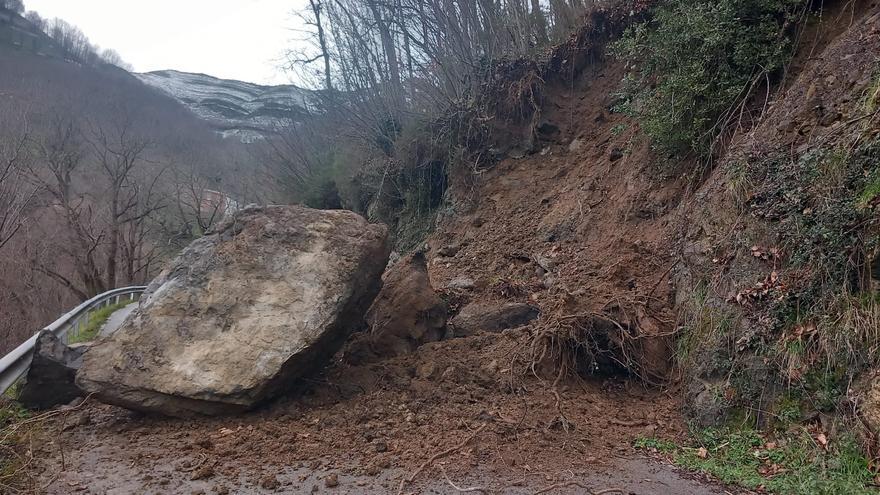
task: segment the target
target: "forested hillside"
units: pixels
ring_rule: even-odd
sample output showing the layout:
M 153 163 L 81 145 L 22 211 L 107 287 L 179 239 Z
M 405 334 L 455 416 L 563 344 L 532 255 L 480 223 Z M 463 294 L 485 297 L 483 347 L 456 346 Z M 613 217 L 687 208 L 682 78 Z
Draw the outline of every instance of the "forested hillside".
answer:
M 216 206 L 202 203 L 205 190 L 220 190 L 239 201 L 256 200 L 261 173 L 250 164 L 250 154 L 237 142 L 223 139 L 207 124 L 171 98 L 145 85 L 122 68 L 85 55 L 95 52 L 84 36 L 76 50 L 61 49 L 74 57 L 48 56 L 11 44 L 0 44 L 0 132 L 4 136 L 0 143 L 0 270 L 5 275 L 0 282 L 0 347 L 7 350 L 79 302 L 113 287 L 146 283 L 161 267 L 162 261 L 222 217 Z

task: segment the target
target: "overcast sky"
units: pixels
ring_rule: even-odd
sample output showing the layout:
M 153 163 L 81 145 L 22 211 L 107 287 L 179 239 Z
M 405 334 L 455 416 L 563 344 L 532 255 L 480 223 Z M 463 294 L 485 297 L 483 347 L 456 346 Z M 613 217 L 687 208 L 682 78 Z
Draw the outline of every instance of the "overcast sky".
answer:
M 36 0 L 24 0 L 27 9 L 36 11 L 45 18 L 59 17 L 80 28 L 93 43 L 105 48 L 113 48 L 138 72 L 168 69 L 204 73 L 218 77 L 268 84 L 290 83 L 290 78 L 279 69 L 286 49 L 298 35 L 292 31 L 298 24 L 294 13 L 306 0 Z

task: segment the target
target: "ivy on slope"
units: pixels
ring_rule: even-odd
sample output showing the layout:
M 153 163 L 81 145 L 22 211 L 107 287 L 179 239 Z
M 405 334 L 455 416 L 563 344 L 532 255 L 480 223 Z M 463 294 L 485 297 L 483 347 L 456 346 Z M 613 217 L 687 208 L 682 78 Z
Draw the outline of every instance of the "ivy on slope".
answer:
M 612 53 L 628 63 L 628 72 L 624 80 L 617 109 L 635 116 L 658 150 L 669 156 L 684 156 L 693 154 L 706 159 L 711 153 L 712 143 L 722 129 L 725 118 L 749 93 L 755 83 L 780 70 L 792 55 L 791 27 L 805 9 L 804 0 L 668 0 L 660 3 L 649 20 L 628 28 L 621 40 L 612 46 Z

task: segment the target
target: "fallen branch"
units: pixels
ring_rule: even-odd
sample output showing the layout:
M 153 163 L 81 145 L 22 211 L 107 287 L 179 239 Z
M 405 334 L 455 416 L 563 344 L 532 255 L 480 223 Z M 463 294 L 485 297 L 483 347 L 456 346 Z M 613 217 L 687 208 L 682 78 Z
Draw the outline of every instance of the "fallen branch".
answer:
M 585 490 L 591 495 L 601 495 L 609 493 L 625 493 L 624 489 L 616 488 L 611 488 L 594 491 L 585 485 L 577 481 L 567 481 L 551 485 L 536 492 L 532 495 L 538 495 L 571 486 L 576 486 Z
M 628 421 L 622 420 L 615 418 L 613 418 L 608 421 L 611 423 L 619 426 L 630 427 L 645 426 L 649 424 L 647 421 L 641 420 Z
M 189 467 L 178 467 L 178 471 L 186 473 L 193 472 L 201 467 L 207 460 L 208 456 L 203 453 L 200 453 L 198 462 L 193 465 Z
M 414 472 L 407 478 L 402 479 L 398 491 L 398 495 L 402 495 L 404 487 L 408 483 L 412 483 L 417 476 L 425 469 L 438 459 L 444 457 L 461 449 L 480 433 L 487 425 L 483 424 L 463 441 L 455 446 L 432 456 L 426 461 Z
M 478 492 L 487 492 L 487 490 L 481 486 L 477 486 L 466 488 L 462 488 L 458 486 L 450 479 L 445 470 L 441 465 L 441 471 L 445 479 L 449 485 L 459 493 Z

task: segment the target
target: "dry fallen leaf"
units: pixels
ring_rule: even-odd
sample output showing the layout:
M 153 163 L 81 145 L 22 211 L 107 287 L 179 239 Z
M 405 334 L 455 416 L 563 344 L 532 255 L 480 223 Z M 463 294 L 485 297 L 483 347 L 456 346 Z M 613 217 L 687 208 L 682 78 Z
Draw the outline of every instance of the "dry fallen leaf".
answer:
M 703 459 L 707 458 L 708 454 L 708 450 L 704 447 L 700 447 L 697 451 L 697 456 Z

